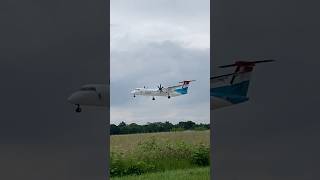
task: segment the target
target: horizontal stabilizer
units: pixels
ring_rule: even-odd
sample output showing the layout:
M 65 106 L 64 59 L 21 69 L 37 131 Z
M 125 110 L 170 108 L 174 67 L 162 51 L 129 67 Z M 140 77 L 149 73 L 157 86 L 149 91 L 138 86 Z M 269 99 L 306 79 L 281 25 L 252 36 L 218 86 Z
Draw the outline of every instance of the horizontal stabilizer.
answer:
M 238 67 L 241 66 L 253 66 L 258 63 L 274 62 L 276 60 L 270 59 L 266 60 L 254 61 L 236 61 L 235 63 L 227 65 L 219 66 L 221 68 L 233 67 L 238 66 Z
M 197 80 L 185 80 L 178 83 L 189 83 Z

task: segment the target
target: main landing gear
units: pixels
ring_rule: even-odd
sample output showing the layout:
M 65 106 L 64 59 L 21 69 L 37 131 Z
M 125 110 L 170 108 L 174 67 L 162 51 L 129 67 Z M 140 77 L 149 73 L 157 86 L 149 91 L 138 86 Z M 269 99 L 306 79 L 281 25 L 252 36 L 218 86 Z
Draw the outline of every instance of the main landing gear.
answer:
M 153 97 L 152 100 L 155 100 L 155 97 Z
M 168 95 L 168 99 L 172 98 L 170 97 L 172 96 Z
M 134 93 L 133 97 L 135 98 L 136 96 Z
M 76 104 L 77 108 L 76 106 L 75 112 L 79 113 L 83 110 L 81 109 L 79 104 Z

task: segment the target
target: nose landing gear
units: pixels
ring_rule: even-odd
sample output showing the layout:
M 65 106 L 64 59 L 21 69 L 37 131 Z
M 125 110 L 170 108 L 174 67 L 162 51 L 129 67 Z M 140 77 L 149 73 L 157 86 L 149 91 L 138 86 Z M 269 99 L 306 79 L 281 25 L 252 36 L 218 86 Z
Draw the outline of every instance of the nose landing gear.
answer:
M 153 100 L 155 100 L 154 96 L 152 99 Z
M 79 113 L 83 110 L 81 109 L 79 104 L 76 104 L 77 108 L 76 106 L 75 112 Z
M 172 96 L 168 95 L 168 99 L 172 98 L 170 97 Z

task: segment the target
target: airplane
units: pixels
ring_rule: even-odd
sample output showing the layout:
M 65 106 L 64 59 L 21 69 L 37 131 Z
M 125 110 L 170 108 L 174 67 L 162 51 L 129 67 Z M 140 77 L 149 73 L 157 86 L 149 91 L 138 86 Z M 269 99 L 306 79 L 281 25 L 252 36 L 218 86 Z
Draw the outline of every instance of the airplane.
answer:
M 249 100 L 248 93 L 249 86 L 250 82 L 250 78 L 254 67 L 256 64 L 261 63 L 273 62 L 276 60 L 268 59 L 270 60 L 250 61 L 237 61 L 232 64 L 220 66 L 220 68 L 224 68 L 235 67 L 235 69 L 233 73 L 212 77 L 210 79 L 210 109 L 214 109 L 213 110 L 245 102 Z
M 155 100 L 155 96 L 165 96 L 169 99 L 172 97 L 188 94 L 188 89 L 190 82 L 196 81 L 194 80 L 185 80 L 181 82 L 180 81 L 178 85 L 168 87 L 164 87 L 160 84 L 158 87 L 158 88 L 153 89 L 147 88 L 137 88 L 130 92 L 132 93 L 134 98 L 135 97 L 138 95 L 143 96 L 152 96 L 152 100 Z
M 80 113 L 82 110 L 80 106 L 97 107 L 106 107 L 108 99 L 107 95 L 109 91 L 109 85 L 103 84 L 88 84 L 83 86 L 79 89 L 79 90 L 71 94 L 72 95 L 68 97 L 68 102 L 76 106 L 75 112 L 76 112 Z
M 222 68 L 236 67 L 233 73 L 216 76 L 210 78 L 210 109 L 214 110 L 229 106 L 246 102 L 250 99 L 247 94 L 249 89 L 250 79 L 253 69 L 256 64 L 261 63 L 273 62 L 275 60 L 263 60 L 259 61 L 237 61 L 233 64 L 220 66 Z M 78 91 L 75 92 L 68 98 L 68 102 L 76 106 L 75 112 L 79 112 L 83 111 L 80 106 L 97 107 L 107 107 L 107 101 L 109 101 L 109 84 L 90 84 L 82 86 Z M 152 96 L 154 101 L 155 100 L 154 96 L 166 96 L 169 98 L 181 95 L 187 94 L 188 87 L 190 82 L 195 80 L 189 80 L 187 81 L 182 81 L 178 85 L 165 88 L 160 84 L 157 89 L 137 88 L 131 92 L 134 96 L 139 95 Z

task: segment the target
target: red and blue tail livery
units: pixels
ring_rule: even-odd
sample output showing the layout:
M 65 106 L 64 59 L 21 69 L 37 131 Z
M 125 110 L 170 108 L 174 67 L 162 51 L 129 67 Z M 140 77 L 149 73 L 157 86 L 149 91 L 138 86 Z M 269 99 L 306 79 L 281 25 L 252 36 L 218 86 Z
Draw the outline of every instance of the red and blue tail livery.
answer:
M 262 60 L 260 61 L 237 61 L 233 64 L 228 65 L 220 66 L 220 68 L 224 68 L 235 67 L 235 69 L 233 73 L 226 74 L 218 76 L 212 77 L 210 79 L 210 99 L 211 109 L 216 109 L 237 104 L 245 102 L 249 100 L 248 91 L 250 83 L 250 79 L 254 66 L 259 63 L 273 62 L 275 60 Z

